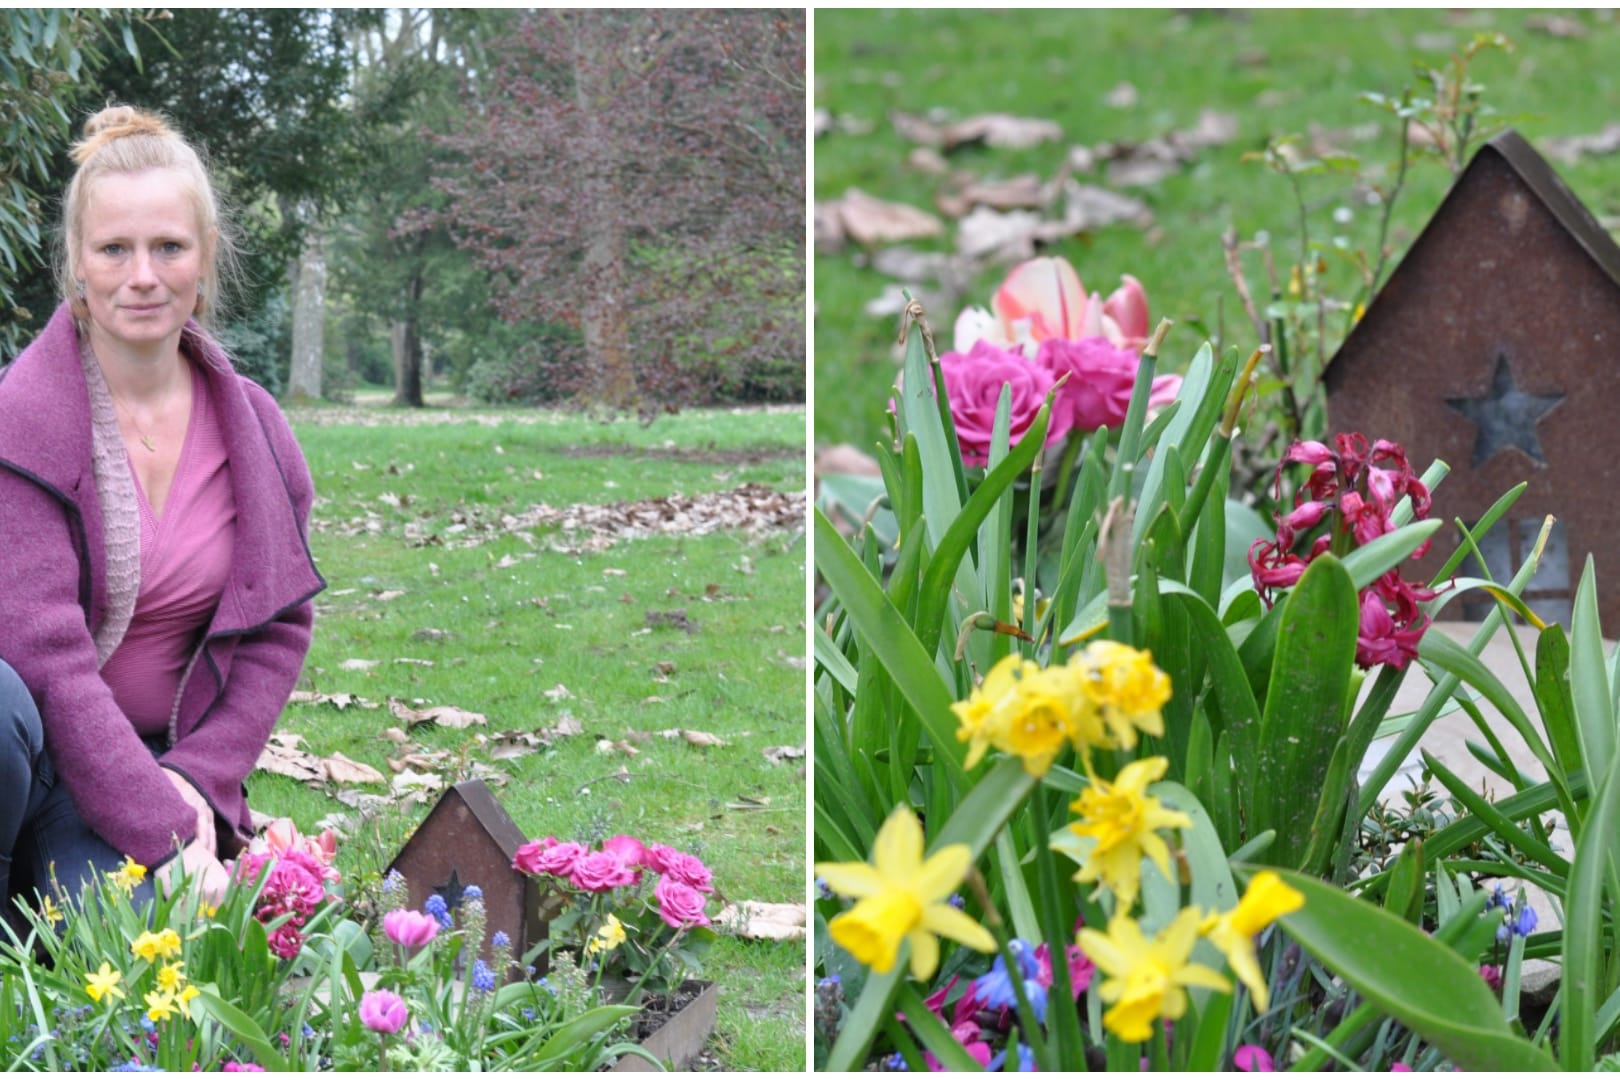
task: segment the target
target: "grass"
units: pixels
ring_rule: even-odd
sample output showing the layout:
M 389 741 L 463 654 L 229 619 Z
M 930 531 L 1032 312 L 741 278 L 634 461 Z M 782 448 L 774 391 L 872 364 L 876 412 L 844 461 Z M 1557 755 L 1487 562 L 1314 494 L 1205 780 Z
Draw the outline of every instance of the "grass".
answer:
M 1121 272 L 1137 275 L 1149 292 L 1153 316 L 1167 315 L 1181 322 L 1163 356 L 1177 370 L 1224 318 L 1228 339 L 1248 348 L 1237 298 L 1223 265 L 1219 237 L 1230 225 L 1244 238 L 1269 230 L 1282 262 L 1297 252 L 1296 209 L 1285 179 L 1241 158 L 1275 135 L 1378 123 L 1374 140 L 1342 143 L 1368 165 L 1393 163 L 1397 143 L 1393 118 L 1357 100 L 1364 90 L 1396 95 L 1410 81 L 1414 61 L 1440 66 L 1478 31 L 1502 31 L 1517 45 L 1514 53 L 1484 52 L 1471 69 L 1492 104 L 1528 139 L 1597 133 L 1613 120 L 1620 105 L 1620 25 L 1607 13 L 1571 13 L 1585 36 L 1555 37 L 1526 26 L 1534 11 L 1304 10 L 1241 13 L 1110 10 L 1070 11 L 817 11 L 815 23 L 815 105 L 874 126 L 870 134 L 828 133 L 815 143 L 815 198 L 834 199 L 851 187 L 927 209 L 942 181 L 905 166 L 909 149 L 887 121 L 891 110 L 922 113 L 939 107 L 958 118 L 996 110 L 1057 121 L 1065 138 L 1027 151 L 966 149 L 950 157 L 952 167 L 1003 178 L 1031 170 L 1050 178 L 1072 146 L 1150 138 L 1193 126 L 1205 107 L 1236 115 L 1238 138 L 1202 153 L 1192 167 L 1134 193 L 1150 205 L 1159 228 L 1108 227 L 1054 246 L 1075 265 L 1089 290 L 1112 291 Z M 864 316 L 862 308 L 890 282 L 845 252 L 815 258 L 816 442 L 850 441 L 865 448 L 882 435 L 881 416 L 894 376 L 894 318 Z M 1329 235 L 1328 214 L 1342 204 L 1354 212 L 1343 231 L 1353 248 L 1375 248 L 1377 216 L 1356 200 L 1342 176 L 1312 177 L 1306 187 L 1319 235 Z M 1392 240 L 1403 250 L 1437 207 L 1451 179 L 1444 167 L 1427 163 L 1414 171 L 1398 206 Z M 1555 166 L 1575 192 L 1599 218 L 1620 214 L 1620 155 Z M 985 304 L 1006 267 L 984 267 L 963 303 Z M 1121 82 L 1131 82 L 1140 96 L 1131 108 L 1110 108 L 1104 98 Z M 956 310 L 929 312 L 946 348 Z M 948 250 L 951 238 L 916 247 Z
M 487 727 L 415 729 L 410 736 L 424 750 L 450 751 L 471 763 L 489 758 L 480 736 L 553 727 L 566 710 L 584 730 L 532 755 L 487 763 L 511 778 L 496 794 L 526 835 L 600 839 L 621 831 L 696 852 L 714 867 L 716 887 L 729 900 L 796 901 L 804 896 L 805 796 L 803 761 L 768 764 L 764 748 L 804 745 L 805 542 L 801 534 L 739 532 L 620 541 L 602 551 L 576 550 L 553 530 L 529 529 L 527 538 L 501 529 L 501 517 L 543 502 L 556 507 L 719 491 L 750 481 L 795 494 L 805 490 L 803 410 L 686 412 L 648 427 L 537 412 L 334 408 L 299 409 L 291 415 L 320 494 L 310 542 L 330 589 L 317 599 L 316 631 L 303 682 L 307 690 L 424 705 L 452 705 L 488 715 Z M 704 976 L 721 982 L 719 1055 L 728 1068 L 802 1069 L 804 946 L 723 938 L 707 956 Z M 337 752 L 391 775 L 387 759 L 400 751 L 382 732 L 400 723 L 385 710 L 294 704 L 277 730 L 296 733 L 321 757 Z M 292 816 L 304 830 L 347 808 L 328 793 L 262 771 L 249 779 L 250 798 L 258 811 Z M 429 808 L 417 803 L 372 820 L 365 836 L 340 847 L 340 866 L 349 874 L 375 872 Z M 704 747 L 649 734 L 673 728 L 696 729 L 722 738 L 725 745 Z M 758 1016 L 777 1016 L 782 1035 L 760 1043 L 747 1036 Z M 684 609 L 689 630 L 648 618 Z M 630 744 L 640 753 L 597 752 L 598 739 Z M 370 668 L 344 667 L 347 660 L 378 661 Z M 572 697 L 547 697 L 560 684 Z

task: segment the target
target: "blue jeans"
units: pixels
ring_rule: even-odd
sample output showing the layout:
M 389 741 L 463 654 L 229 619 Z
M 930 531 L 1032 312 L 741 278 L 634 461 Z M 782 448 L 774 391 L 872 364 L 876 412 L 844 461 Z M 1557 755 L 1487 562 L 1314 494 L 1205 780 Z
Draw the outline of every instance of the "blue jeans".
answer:
M 12 668 L 0 660 L 0 897 L 5 917 L 14 918 L 13 897 L 21 897 L 32 906 L 35 892 L 47 893 L 53 874 L 64 887 L 76 893 L 98 873 L 115 870 L 124 863 L 123 856 L 83 822 L 64 784 L 59 781 L 44 746 L 42 721 L 30 691 Z M 155 894 L 149 877 L 132 897 L 138 907 Z

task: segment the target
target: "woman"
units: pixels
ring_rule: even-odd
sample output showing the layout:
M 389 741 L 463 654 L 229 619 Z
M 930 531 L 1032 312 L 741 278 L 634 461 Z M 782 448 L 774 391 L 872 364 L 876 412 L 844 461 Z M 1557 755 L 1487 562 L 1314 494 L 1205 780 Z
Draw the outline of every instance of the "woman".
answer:
M 212 185 L 196 152 L 158 116 L 119 106 L 91 117 L 73 154 L 78 168 L 64 196 L 59 282 L 64 301 L 42 333 L 0 376 L 0 767 L 0 895 L 10 912 L 12 897 L 49 889 L 52 873 L 72 889 L 92 871 L 116 870 L 127 856 L 170 881 L 181 867 L 217 898 L 228 877 L 220 861 L 239 851 L 251 828 L 243 787 L 296 681 L 310 641 L 313 596 L 323 588 L 304 535 L 313 494 L 309 471 L 286 422 L 268 393 L 234 372 L 221 348 L 195 320 L 209 316 L 231 262 Z

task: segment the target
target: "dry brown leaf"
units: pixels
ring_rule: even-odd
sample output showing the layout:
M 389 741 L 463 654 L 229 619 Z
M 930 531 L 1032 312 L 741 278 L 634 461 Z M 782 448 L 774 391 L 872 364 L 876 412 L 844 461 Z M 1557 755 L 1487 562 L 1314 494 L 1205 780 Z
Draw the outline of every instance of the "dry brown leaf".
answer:
M 306 691 L 296 691 L 289 696 L 289 704 L 320 705 L 329 704 L 341 710 L 351 706 L 369 709 L 379 708 L 380 704 L 352 694 L 345 693 L 330 695 Z
M 598 740 L 594 748 L 598 754 L 623 753 L 630 756 L 637 756 L 641 752 L 627 741 L 621 740 L 616 741 L 604 738 Z
M 575 695 L 562 684 L 558 683 L 552 688 L 543 692 L 544 696 L 551 701 L 559 701 L 568 699 L 572 699 Z
M 670 676 L 675 674 L 677 670 L 677 664 L 673 661 L 659 661 L 655 663 L 655 669 L 658 674 L 662 676 Z
M 726 745 L 725 741 L 719 737 L 707 732 L 688 729 L 671 728 L 663 730 L 657 733 L 662 737 L 668 739 L 680 738 L 694 745 L 706 747 Z
M 796 759 L 802 759 L 805 755 L 805 750 L 803 746 L 777 746 L 765 748 L 762 752 L 768 763 L 777 764 L 785 760 Z
M 393 662 L 396 664 L 406 664 L 430 667 L 435 666 L 435 661 L 426 659 L 408 658 L 395 658 Z
M 405 769 L 394 777 L 391 784 L 392 789 L 396 794 L 425 796 L 447 787 L 443 775 L 435 773 L 419 773 L 410 769 Z
M 375 599 L 381 601 L 389 601 L 405 595 L 405 590 L 384 590 L 373 595 Z
M 768 903 L 756 901 L 744 901 L 724 907 L 714 921 L 721 932 L 739 937 L 762 940 L 794 940 L 805 937 L 807 926 L 807 909 L 803 903 Z
M 584 734 L 581 722 L 569 712 L 565 711 L 558 715 L 556 726 L 549 730 L 553 736 L 560 737 L 578 736 Z
M 359 671 L 369 670 L 380 665 L 381 661 L 365 659 L 346 659 L 339 664 L 340 670 Z
M 410 737 L 401 729 L 397 727 L 389 727 L 384 730 L 382 734 L 385 739 L 399 745 L 407 745 L 410 741 Z
M 385 777 L 376 769 L 366 764 L 354 761 L 339 753 L 334 753 L 320 762 L 326 779 L 335 784 L 346 785 L 377 783 L 385 783 Z
M 838 218 L 844 234 L 864 247 L 941 236 L 945 230 L 940 218 L 909 205 L 877 199 L 857 188 L 850 188 L 835 205 Z
M 463 729 L 473 726 L 487 724 L 487 717 L 483 714 L 464 710 L 454 706 L 435 706 L 423 709 L 413 709 L 397 698 L 389 698 L 389 708 L 393 715 L 411 728 L 424 725 L 435 725 L 448 728 Z
M 299 781 L 320 783 L 325 777 L 318 758 L 311 754 L 286 745 L 280 745 L 273 739 L 262 751 L 256 763 L 257 769 L 292 778 Z

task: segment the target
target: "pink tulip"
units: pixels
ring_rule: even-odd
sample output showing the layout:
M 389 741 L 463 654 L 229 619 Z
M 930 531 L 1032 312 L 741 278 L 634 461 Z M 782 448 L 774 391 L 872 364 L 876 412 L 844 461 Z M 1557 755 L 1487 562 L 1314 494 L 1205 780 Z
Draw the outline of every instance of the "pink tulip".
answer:
M 418 948 L 431 942 L 438 932 L 438 923 L 432 915 L 410 910 L 396 910 L 385 914 L 383 922 L 386 935 L 392 941 L 407 948 Z
M 395 1034 L 408 1021 L 408 1012 L 405 1002 L 399 995 L 387 990 L 372 990 L 364 993 L 359 1004 L 359 1014 L 363 1024 L 370 1029 L 384 1035 Z
M 1252 1044 L 1242 1044 L 1234 1051 L 1234 1064 L 1238 1071 L 1253 1072 L 1271 1072 L 1276 1071 L 1273 1057 L 1260 1046 Z
M 1008 342 L 1031 342 L 1037 345 L 1049 339 L 1072 340 L 1082 336 L 1082 320 L 1085 314 L 1087 295 L 1075 269 L 1063 258 L 1041 257 L 1021 263 L 1012 270 L 993 296 L 992 306 Z
M 1105 336 L 1129 349 L 1139 352 L 1146 344 L 1149 333 L 1148 303 L 1145 291 L 1138 280 L 1128 274 L 1122 276 L 1122 285 L 1109 296 L 1102 306 Z M 1108 323 L 1113 324 L 1111 333 Z
M 322 880 L 333 883 L 342 879 L 334 865 L 336 849 L 336 834 L 330 829 L 326 829 L 317 837 L 308 837 L 300 833 L 295 823 L 290 818 L 279 818 L 270 822 L 262 833 L 250 842 L 247 850 L 249 854 L 273 856 L 278 859 L 290 852 L 297 851 L 309 856 L 319 868 Z

